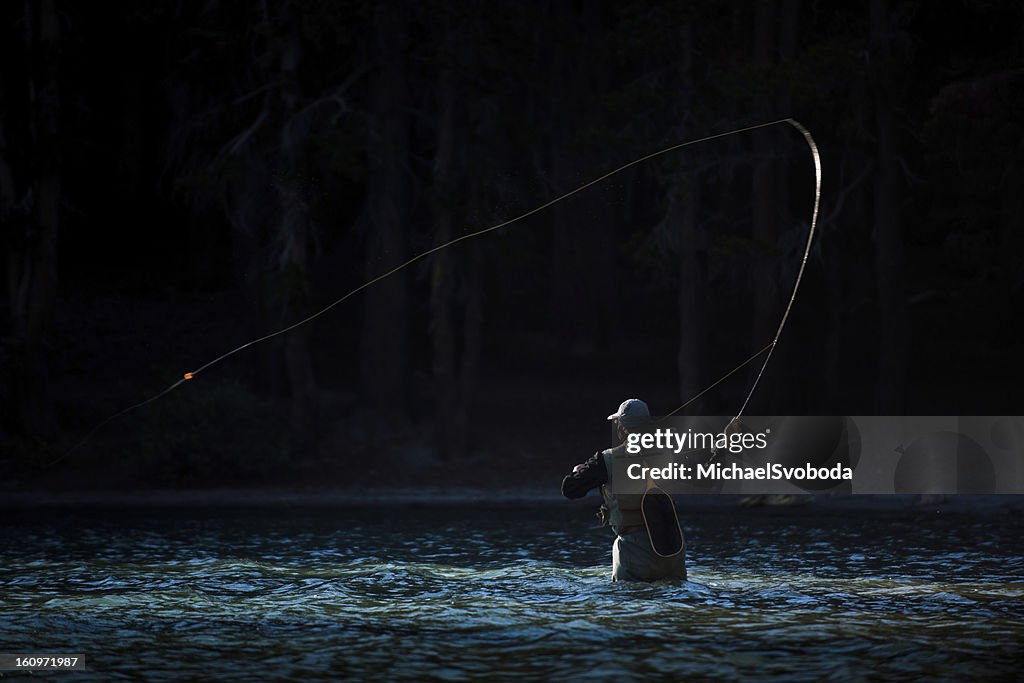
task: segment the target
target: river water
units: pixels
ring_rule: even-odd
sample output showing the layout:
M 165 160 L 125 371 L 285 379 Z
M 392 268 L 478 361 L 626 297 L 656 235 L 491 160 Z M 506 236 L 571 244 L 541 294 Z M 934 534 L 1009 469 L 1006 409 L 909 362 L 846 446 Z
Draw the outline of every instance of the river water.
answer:
M 680 585 L 610 583 L 610 532 L 595 528 L 587 506 L 546 504 L 528 507 L 374 507 L 367 509 L 158 510 L 106 512 L 5 512 L 0 520 L 0 653 L 84 653 L 88 672 L 35 674 L 65 680 L 315 680 L 364 679 L 404 680 L 533 679 L 624 680 L 740 677 L 773 680 L 1011 679 L 1019 676 L 1024 638 L 1024 562 L 1020 520 L 1006 515 L 859 512 L 844 515 L 807 513 L 784 517 L 721 512 L 683 514 L 690 581 Z

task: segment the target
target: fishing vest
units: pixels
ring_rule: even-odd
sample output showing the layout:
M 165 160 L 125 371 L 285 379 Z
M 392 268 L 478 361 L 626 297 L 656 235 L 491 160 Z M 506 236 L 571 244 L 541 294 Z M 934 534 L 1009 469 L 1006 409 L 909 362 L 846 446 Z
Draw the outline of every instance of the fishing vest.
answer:
M 611 492 L 610 483 L 602 485 L 600 491 L 608 512 L 607 521 L 618 536 L 622 528 L 641 526 L 645 523 L 642 512 L 643 494 L 615 494 Z M 612 476 L 614 459 L 627 458 L 631 456 L 625 452 L 625 443 L 615 448 L 606 450 L 601 453 L 609 478 Z

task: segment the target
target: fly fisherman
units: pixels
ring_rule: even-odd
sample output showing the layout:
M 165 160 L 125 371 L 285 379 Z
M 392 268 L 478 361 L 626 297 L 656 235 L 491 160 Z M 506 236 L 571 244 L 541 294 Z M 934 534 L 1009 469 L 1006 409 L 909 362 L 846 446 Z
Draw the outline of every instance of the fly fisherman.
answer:
M 620 581 L 684 580 L 686 576 L 683 537 L 671 498 L 659 489 L 649 488 L 645 494 L 614 494 L 609 482 L 614 462 L 619 459 L 639 459 L 626 451 L 626 438 L 629 433 L 640 431 L 651 418 L 647 404 L 640 399 L 627 399 L 607 419 L 613 422 L 618 446 L 597 453 L 585 462 L 575 466 L 572 472 L 563 479 L 561 486 L 562 494 L 570 499 L 582 498 L 589 490 L 599 487 L 604 503 L 599 514 L 603 525 L 610 525 L 616 536 L 612 549 L 613 561 L 612 580 Z

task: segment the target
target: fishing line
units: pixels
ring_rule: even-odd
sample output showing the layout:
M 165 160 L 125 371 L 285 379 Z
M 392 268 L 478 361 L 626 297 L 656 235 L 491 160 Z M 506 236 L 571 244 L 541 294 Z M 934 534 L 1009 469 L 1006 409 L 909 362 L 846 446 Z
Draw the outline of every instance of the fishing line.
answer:
M 184 383 L 193 379 L 207 369 L 245 349 L 289 332 L 318 318 L 366 288 L 399 272 L 432 254 L 464 241 L 485 235 L 523 220 L 538 213 L 638 164 L 680 149 L 722 138 L 786 123 L 794 126 L 803 133 L 811 145 L 814 153 L 818 180 L 811 232 L 812 237 L 818 209 L 818 197 L 820 193 L 820 165 L 816 147 L 808 132 L 796 121 L 787 118 L 740 128 L 673 145 L 626 163 L 542 204 L 519 215 L 489 227 L 465 234 L 426 250 L 358 286 L 314 313 L 288 326 L 240 345 L 204 364 L 197 369 L 183 374 L 182 378 L 150 398 L 130 406 L 102 421 L 68 451 L 49 463 L 48 467 L 66 458 L 87 442 L 101 427 L 122 416 L 155 401 L 172 392 Z M 795 288 L 773 342 L 767 347 L 769 359 L 789 313 L 796 292 Z M 715 383 L 710 389 L 763 353 L 763 349 Z M 754 388 L 763 373 L 766 362 L 755 380 Z M 810 247 L 809 239 L 804 258 L 805 265 Z M 802 264 L 798 275 L 797 286 L 804 270 Z M 696 399 L 689 400 L 684 406 Z
M 188 377 L 183 377 L 157 394 L 145 400 L 130 406 L 112 415 L 96 425 L 92 430 L 69 450 L 46 465 L 48 467 L 53 466 L 67 457 L 83 445 L 98 431 L 104 426 L 114 420 L 132 411 L 142 407 L 159 399 L 169 393 L 188 380 Z
M 677 413 L 685 408 L 705 394 L 717 386 L 726 379 L 745 367 L 772 347 L 773 341 L 768 344 L 755 353 L 710 385 L 672 411 L 664 415 L 661 419 L 661 421 Z
M 685 402 L 679 407 L 664 416 L 667 417 L 679 412 L 733 374 L 762 354 L 768 352 L 738 412 L 729 424 L 736 422 L 743 415 L 756 388 L 761 379 L 777 345 L 792 309 L 807 263 L 816 231 L 817 221 L 819 213 L 822 177 L 820 155 L 816 143 L 808 130 L 794 119 L 784 119 L 775 123 L 788 123 L 801 133 L 807 143 L 813 158 L 815 170 L 815 182 L 814 201 L 808 233 L 800 266 L 788 301 L 777 329 L 771 342 L 710 386 Z

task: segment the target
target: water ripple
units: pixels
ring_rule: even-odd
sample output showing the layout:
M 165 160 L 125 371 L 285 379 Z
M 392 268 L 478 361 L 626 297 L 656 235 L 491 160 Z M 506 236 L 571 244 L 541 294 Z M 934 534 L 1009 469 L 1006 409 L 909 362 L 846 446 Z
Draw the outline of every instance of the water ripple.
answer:
M 679 584 L 620 584 L 609 582 L 610 536 L 587 525 L 578 509 L 472 510 L 430 508 L 391 511 L 259 513 L 21 516 L 0 522 L 0 652 L 85 652 L 91 669 L 81 680 L 174 679 L 182 675 L 237 680 L 270 677 L 280 680 L 344 677 L 401 679 L 546 678 L 639 680 L 646 677 L 753 677 L 772 680 L 1011 677 L 1017 670 L 1024 627 L 1024 566 L 1016 529 L 1000 520 L 780 519 L 715 515 L 687 520 L 689 581 Z

